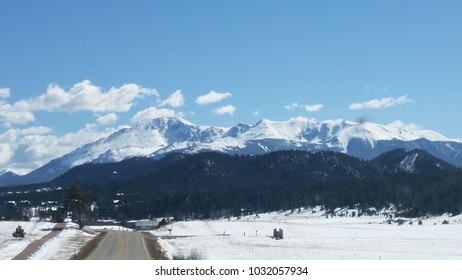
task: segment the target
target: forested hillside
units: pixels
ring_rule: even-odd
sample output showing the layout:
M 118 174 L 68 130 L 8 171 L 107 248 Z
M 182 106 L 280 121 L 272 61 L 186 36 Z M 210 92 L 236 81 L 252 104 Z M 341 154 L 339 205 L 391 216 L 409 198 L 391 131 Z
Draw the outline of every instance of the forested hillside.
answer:
M 423 151 L 394 150 L 369 161 L 362 160 L 340 153 L 321 151 L 317 152 L 283 151 L 254 156 L 234 156 L 211 152 L 189 155 L 172 153 L 159 160 L 144 158 L 134 158 L 117 163 L 103 164 L 88 164 L 76 167 L 60 177 L 46 184 L 24 186 L 12 188 L 3 188 L 0 198 L 3 206 L 6 201 L 29 201 L 34 206 L 45 200 L 61 200 L 67 187 L 73 183 L 77 183 L 88 192 L 97 205 L 97 216 L 106 218 L 120 216 L 128 218 L 142 218 L 160 216 L 175 216 L 179 218 L 211 218 L 232 215 L 236 216 L 251 212 L 264 212 L 285 209 L 295 209 L 305 206 L 324 205 L 328 210 L 346 206 L 362 209 L 373 207 L 380 208 L 395 205 L 403 216 L 422 216 L 427 214 L 460 213 L 462 208 L 462 170 L 442 161 Z M 46 192 L 35 190 L 48 188 Z

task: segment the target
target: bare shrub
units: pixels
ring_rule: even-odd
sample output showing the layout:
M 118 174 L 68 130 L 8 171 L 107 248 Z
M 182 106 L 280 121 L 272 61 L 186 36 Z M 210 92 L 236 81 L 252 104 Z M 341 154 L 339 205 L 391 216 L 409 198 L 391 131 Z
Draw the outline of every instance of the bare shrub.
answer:
M 194 249 L 189 252 L 190 253 L 185 255 L 185 254 L 177 252 L 172 257 L 173 260 L 205 260 L 206 258 L 204 254 L 195 249 Z

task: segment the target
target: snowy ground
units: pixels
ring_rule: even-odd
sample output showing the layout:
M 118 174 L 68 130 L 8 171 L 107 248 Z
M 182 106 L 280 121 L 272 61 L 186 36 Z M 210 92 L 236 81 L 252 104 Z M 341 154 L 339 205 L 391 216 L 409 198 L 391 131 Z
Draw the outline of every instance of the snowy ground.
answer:
M 33 220 L 28 222 L 20 222 L 0 221 L 0 234 L 1 238 L 0 243 L 0 260 L 10 260 L 23 250 L 32 242 L 43 237 L 49 233 L 55 225 L 54 223 Z M 57 236 L 47 242 L 33 255 L 28 259 L 39 260 L 47 260 L 51 259 L 64 260 L 71 258 L 86 242 L 92 239 L 95 235 L 79 231 L 77 225 L 72 223 L 67 223 L 65 229 Z M 24 238 L 20 240 L 13 238 L 12 234 L 19 224 L 24 229 L 26 234 Z
M 7 260 L 11 259 L 19 253 L 29 245 L 32 241 L 39 239 L 49 233 L 55 224 L 47 222 L 42 222 L 35 220 L 28 222 L 20 222 L 0 221 L 0 260 Z M 19 224 L 24 230 L 26 234 L 24 239 L 20 240 L 13 238 L 12 234 L 18 226 Z
M 84 228 L 86 232 L 78 230 L 78 225 L 74 223 L 68 222 L 62 232 L 47 242 L 35 253 L 28 259 L 35 260 L 67 260 L 72 258 L 80 249 L 87 242 L 97 235 L 96 230 L 130 230 L 126 228 L 118 226 L 89 226 Z M 54 223 L 39 221 L 34 219 L 29 222 L 22 222 L 0 221 L 0 260 L 10 260 L 25 249 L 31 243 L 36 240 L 41 238 L 49 233 L 55 225 Z M 26 232 L 25 238 L 20 240 L 13 238 L 12 234 L 19 224 Z
M 407 221 L 402 225 L 386 223 L 385 215 L 354 217 L 344 217 L 330 217 L 326 219 L 325 214 L 317 208 L 314 214 L 311 209 L 298 213 L 271 213 L 245 217 L 239 220 L 235 218 L 219 220 L 176 222 L 151 233 L 161 237 L 160 242 L 169 255 L 178 254 L 186 255 L 192 251 L 197 251 L 207 260 L 294 260 L 333 260 L 375 260 L 382 259 L 409 260 L 420 259 L 437 260 L 462 259 L 462 215 L 451 217 L 446 216 L 423 219 L 423 225 L 418 225 L 418 219 L 412 220 L 412 225 Z M 34 221 L 27 222 L 0 222 L 0 260 L 10 260 L 24 249 L 28 244 L 48 234 L 53 227 L 54 223 Z M 80 231 L 74 223 L 67 223 L 66 227 L 60 234 L 43 245 L 30 259 L 37 260 L 65 260 L 70 258 L 88 241 L 96 235 Z M 14 239 L 11 234 L 20 224 L 26 232 L 26 237 L 21 240 Z M 276 240 L 271 238 L 274 228 L 283 229 L 284 239 Z M 129 230 L 117 226 L 88 227 L 89 231 L 102 229 L 113 230 Z M 445 220 L 449 221 L 448 225 L 441 224 Z
M 92 234 L 82 231 L 78 230 L 78 225 L 73 223 L 67 223 L 66 226 L 61 233 L 44 244 L 36 253 L 32 255 L 29 259 L 34 260 L 66 260 L 72 258 L 86 242 L 87 242 L 96 236 L 96 234 Z
M 219 220 L 177 222 L 152 233 L 163 238 L 159 241 L 170 256 L 177 254 L 187 255 L 190 251 L 197 251 L 208 260 L 269 260 L 273 259 L 288 260 L 296 259 L 301 260 L 376 260 L 380 259 L 405 260 L 423 259 L 434 260 L 462 259 L 462 216 L 450 217 L 446 216 L 423 219 L 423 225 L 418 225 L 418 219 L 412 220 L 412 225 L 407 220 L 402 226 L 396 223 L 388 224 L 384 215 L 355 217 L 346 217 L 330 217 L 326 219 L 325 214 L 319 210 L 313 213 L 312 209 L 292 214 L 287 212 L 262 214 L 258 218 L 254 216 L 245 217 L 239 220 L 235 218 Z M 274 228 L 283 229 L 284 239 L 280 240 L 275 240 L 271 238 Z M 442 224 L 443 220 L 449 220 L 449 225 Z

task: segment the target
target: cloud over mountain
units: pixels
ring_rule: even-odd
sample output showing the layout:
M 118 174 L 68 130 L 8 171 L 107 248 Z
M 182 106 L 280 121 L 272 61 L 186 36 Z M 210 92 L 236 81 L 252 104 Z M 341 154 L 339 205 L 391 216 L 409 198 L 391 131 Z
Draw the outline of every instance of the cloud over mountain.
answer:
M 51 127 L 37 126 L 21 129 L 11 128 L 0 134 L 0 169 L 7 169 L 20 174 L 29 172 L 39 167 L 60 155 L 67 153 L 89 142 L 98 140 L 121 128 L 107 128 L 101 129 L 95 125 L 87 124 L 85 127 L 75 132 L 69 133 L 62 135 L 53 135 Z
M 233 115 L 236 110 L 236 108 L 232 105 L 228 105 L 217 108 L 212 112 L 218 115 L 223 115 L 227 114 L 229 115 Z
M 321 110 L 324 106 L 323 104 L 316 104 L 312 105 L 308 104 L 307 105 L 303 105 L 297 102 L 293 102 L 283 107 L 288 110 L 302 109 L 302 108 L 309 112 L 316 112 Z
M 49 84 L 46 92 L 36 97 L 27 99 L 23 99 L 13 104 L 4 102 L 0 102 L 0 121 L 9 124 L 24 124 L 35 120 L 34 112 L 38 111 L 57 112 L 68 112 L 72 113 L 82 111 L 86 111 L 98 113 L 103 113 L 126 112 L 130 110 L 136 100 L 146 96 L 159 96 L 155 89 L 145 88 L 135 84 L 125 84 L 118 88 L 113 87 L 106 91 L 94 85 L 88 79 L 74 85 L 67 91 L 56 84 Z M 1 95 L 5 97 L 9 96 L 9 91 L 3 89 Z
M 103 125 L 108 125 L 113 124 L 118 120 L 118 116 L 114 113 L 108 113 L 110 114 L 103 115 L 98 117 L 96 121 L 100 124 Z
M 184 97 L 181 91 L 182 90 L 176 90 L 175 92 L 171 94 L 168 98 L 163 101 L 162 101 L 160 105 L 163 106 L 168 105 L 172 107 L 179 107 L 184 105 Z
M 196 103 L 199 105 L 205 105 L 207 104 L 220 102 L 221 100 L 232 97 L 232 94 L 230 93 L 220 93 L 213 91 L 212 91 L 207 94 L 199 96 L 196 100 Z
M 135 84 L 125 84 L 117 89 L 113 87 L 106 92 L 94 85 L 88 79 L 74 85 L 67 91 L 56 84 L 51 84 L 48 88 L 46 93 L 36 98 L 22 101 L 26 107 L 33 111 L 57 111 L 76 112 L 80 111 L 103 112 L 124 112 L 129 110 L 135 100 L 140 98 L 145 95 L 151 95 L 158 96 L 156 90 L 141 87 Z
M 152 107 L 151 107 L 137 113 L 133 116 L 132 121 L 134 123 L 140 123 L 148 121 L 155 118 L 164 117 L 172 117 L 176 116 L 176 112 L 174 110 L 162 108 Z
M 354 103 L 349 106 L 350 111 L 351 110 L 370 109 L 376 109 L 385 108 L 398 105 L 409 103 L 413 103 L 415 102 L 406 95 L 397 98 L 393 98 L 389 97 L 379 99 L 375 99 L 368 101 L 360 103 Z
M 10 89 L 8 88 L 0 88 L 0 99 L 3 98 L 8 98 L 10 95 Z
M 19 104 L 13 104 L 13 105 L 0 101 L 0 122 L 4 124 L 5 126 L 9 127 L 14 124 L 25 124 L 34 121 L 35 117 L 33 113 L 23 106 Z
M 325 106 L 322 104 L 317 104 L 315 105 L 305 105 L 304 107 L 306 111 L 311 112 L 316 112 L 322 109 Z

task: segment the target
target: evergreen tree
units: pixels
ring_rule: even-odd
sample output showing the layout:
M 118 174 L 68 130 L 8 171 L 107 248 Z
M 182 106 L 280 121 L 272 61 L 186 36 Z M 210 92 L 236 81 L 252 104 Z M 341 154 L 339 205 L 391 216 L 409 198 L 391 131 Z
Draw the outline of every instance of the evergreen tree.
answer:
M 19 224 L 18 226 L 15 231 L 15 232 L 12 233 L 13 237 L 18 238 L 24 238 L 25 234 L 24 230 Z
M 71 211 L 74 217 L 77 216 L 77 220 L 79 225 L 79 229 L 83 229 L 82 215 L 89 210 L 91 204 L 91 200 L 87 193 L 78 185 L 74 183 L 70 186 L 68 190 L 65 198 L 63 202 L 63 206 L 67 211 Z

